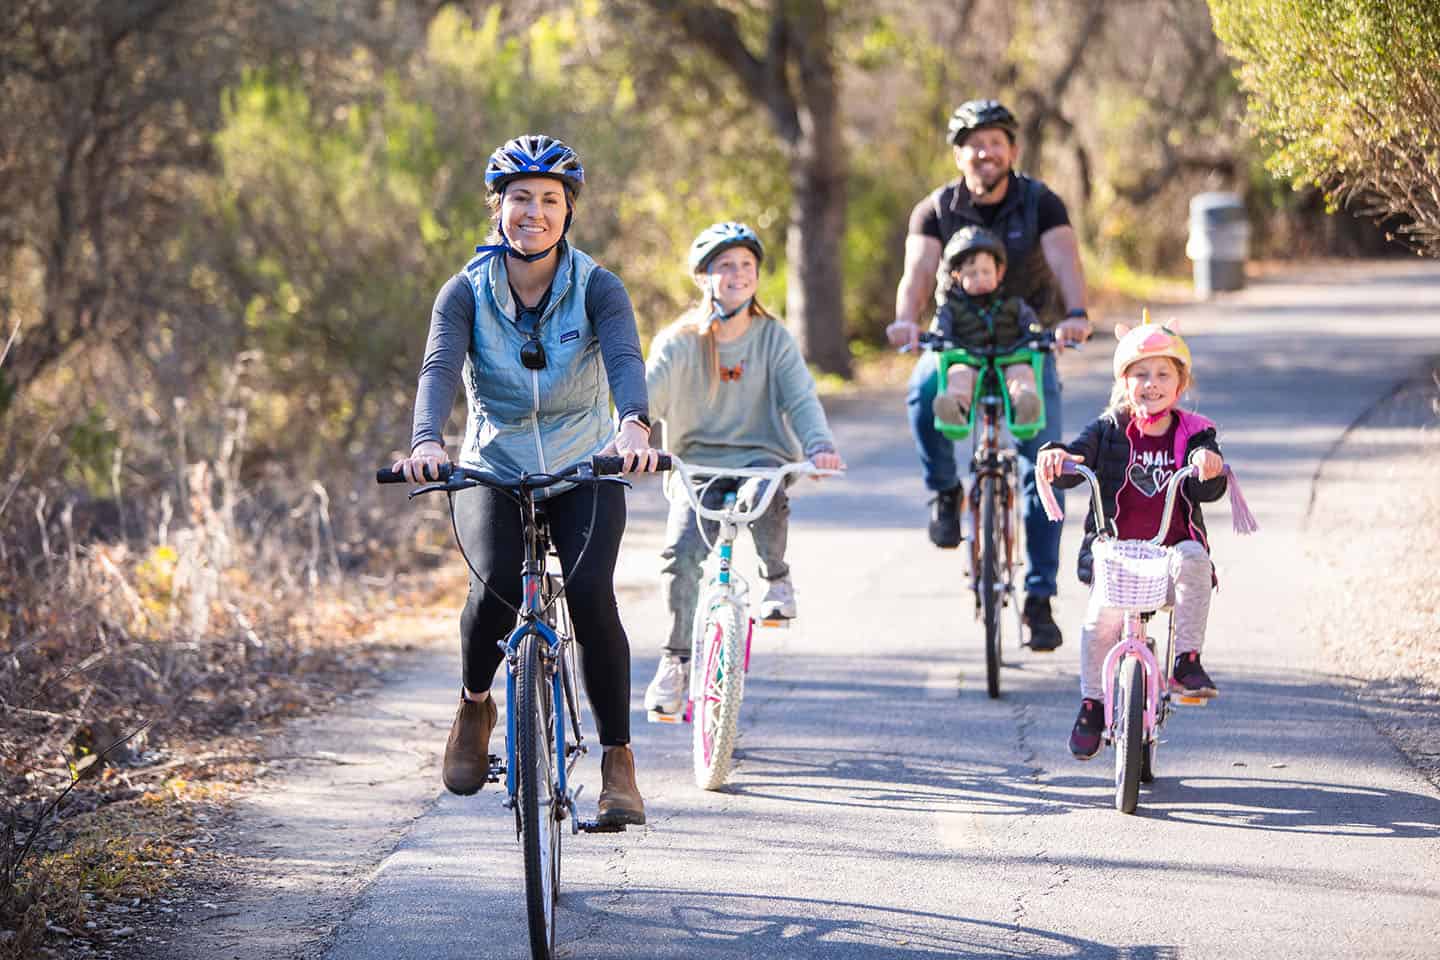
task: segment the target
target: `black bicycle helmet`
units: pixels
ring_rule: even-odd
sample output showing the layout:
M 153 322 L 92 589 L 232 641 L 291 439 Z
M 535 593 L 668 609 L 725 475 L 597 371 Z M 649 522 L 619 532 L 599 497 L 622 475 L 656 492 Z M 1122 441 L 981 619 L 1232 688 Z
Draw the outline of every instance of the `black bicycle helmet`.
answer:
M 738 222 L 720 222 L 711 225 L 700 232 L 693 241 L 689 252 L 688 263 L 692 274 L 705 272 L 713 259 L 726 250 L 739 246 L 749 249 L 756 257 L 758 266 L 764 260 L 764 248 L 757 234 L 748 225 Z
M 1014 115 L 1004 106 L 996 100 L 989 99 L 967 101 L 956 108 L 949 119 L 948 128 L 948 142 L 953 145 L 959 145 L 969 133 L 988 127 L 995 127 L 1005 131 L 1013 143 L 1018 133 L 1019 125 Z
M 542 176 L 560 180 L 568 187 L 572 197 L 577 197 L 584 183 L 584 171 L 580 159 L 574 150 L 558 139 L 541 134 L 531 134 L 514 138 L 495 151 L 487 164 L 485 178 L 487 189 L 493 193 L 501 193 L 509 182 L 525 177 Z
M 943 254 L 943 260 L 947 270 L 955 270 L 971 254 L 984 251 L 992 254 L 998 267 L 1004 267 L 1006 263 L 1006 251 L 1002 240 L 990 230 L 976 226 L 966 226 L 955 233 L 946 244 Z

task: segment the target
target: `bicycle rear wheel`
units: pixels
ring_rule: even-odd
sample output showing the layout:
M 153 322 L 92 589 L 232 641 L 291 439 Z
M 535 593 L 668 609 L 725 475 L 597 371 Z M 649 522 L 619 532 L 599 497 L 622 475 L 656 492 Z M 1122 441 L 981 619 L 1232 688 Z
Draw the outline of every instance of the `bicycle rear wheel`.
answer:
M 985 653 L 987 692 L 992 699 L 1000 695 L 1001 640 L 1001 615 L 1002 603 L 999 571 L 1001 562 L 1000 525 L 1001 494 L 999 478 L 992 476 L 982 476 L 980 480 L 980 504 L 981 550 L 979 584 L 981 595 L 981 607 L 985 633 Z
M 517 800 L 524 865 L 527 918 L 533 960 L 549 960 L 554 955 L 561 834 L 558 814 L 563 802 L 557 794 L 553 701 L 550 683 L 541 660 L 541 638 L 532 634 L 523 640 L 520 649 L 520 673 L 516 686 L 516 728 Z
M 1146 692 L 1144 666 L 1136 656 L 1125 656 L 1119 667 L 1119 682 L 1116 687 L 1115 734 L 1116 765 L 1115 772 L 1115 805 L 1117 810 L 1129 814 L 1136 809 L 1144 759 L 1144 719 Z
M 724 784 L 729 773 L 738 732 L 738 723 L 744 687 L 744 667 L 746 632 L 749 625 L 748 614 L 732 600 L 710 605 L 694 653 L 700 665 L 699 688 L 691 692 L 694 703 L 692 750 L 694 779 L 698 787 L 707 790 L 717 789 Z

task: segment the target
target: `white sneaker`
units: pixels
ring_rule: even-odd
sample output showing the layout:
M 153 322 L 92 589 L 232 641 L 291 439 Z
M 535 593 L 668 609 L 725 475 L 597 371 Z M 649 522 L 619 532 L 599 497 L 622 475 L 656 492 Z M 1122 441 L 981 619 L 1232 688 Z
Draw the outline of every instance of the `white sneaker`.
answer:
M 790 578 L 787 576 L 779 579 L 768 581 L 768 588 L 760 604 L 761 620 L 782 620 L 795 619 L 797 610 L 794 590 Z
M 669 714 L 677 714 L 684 709 L 688 691 L 689 665 L 676 656 L 667 654 L 661 657 L 654 677 L 647 688 L 644 700 L 644 706 L 647 711 Z

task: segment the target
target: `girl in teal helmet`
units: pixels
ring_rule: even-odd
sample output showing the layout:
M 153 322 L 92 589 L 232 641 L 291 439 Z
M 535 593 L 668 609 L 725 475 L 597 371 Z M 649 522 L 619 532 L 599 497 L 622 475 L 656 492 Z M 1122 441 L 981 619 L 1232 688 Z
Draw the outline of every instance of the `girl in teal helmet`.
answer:
M 690 246 L 687 265 L 699 291 L 699 301 L 654 340 L 645 372 L 652 416 L 666 423 L 666 448 L 692 463 L 726 467 L 773 466 L 806 458 L 822 469 L 844 468 L 811 377 L 792 335 L 761 305 L 756 292 L 765 248 L 754 231 L 742 222 L 719 222 L 701 231 Z M 673 622 L 657 672 L 644 697 L 647 711 L 677 713 L 685 704 L 691 629 L 707 547 L 688 499 L 678 498 L 671 506 L 661 578 Z M 788 500 L 781 490 L 766 513 L 749 526 L 767 586 L 760 612 L 766 620 L 795 617 L 795 600 L 785 553 L 788 530 Z M 716 503 L 739 484 L 715 481 L 705 495 Z

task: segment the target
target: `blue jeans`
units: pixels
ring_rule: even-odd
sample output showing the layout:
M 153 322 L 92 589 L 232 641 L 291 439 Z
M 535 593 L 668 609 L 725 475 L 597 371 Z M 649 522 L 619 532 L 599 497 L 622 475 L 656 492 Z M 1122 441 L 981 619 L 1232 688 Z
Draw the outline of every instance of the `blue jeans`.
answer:
M 1035 455 L 1044 443 L 1060 441 L 1062 433 L 1061 390 L 1054 356 L 1048 356 L 1044 364 L 1042 386 L 1047 426 L 1032 439 L 1016 446 L 1023 500 L 1023 515 L 1026 533 L 1027 568 L 1024 587 L 1028 595 L 1051 598 L 1057 591 L 1058 555 L 1062 525 L 1049 521 L 1039 497 L 1035 477 Z M 927 489 L 937 492 L 951 490 L 961 482 L 957 468 L 954 442 L 946 438 L 935 428 L 932 407 L 938 386 L 936 353 L 927 351 L 917 362 L 909 382 L 907 393 L 907 413 L 920 457 Z M 1056 495 L 1063 507 L 1063 492 L 1056 489 Z

